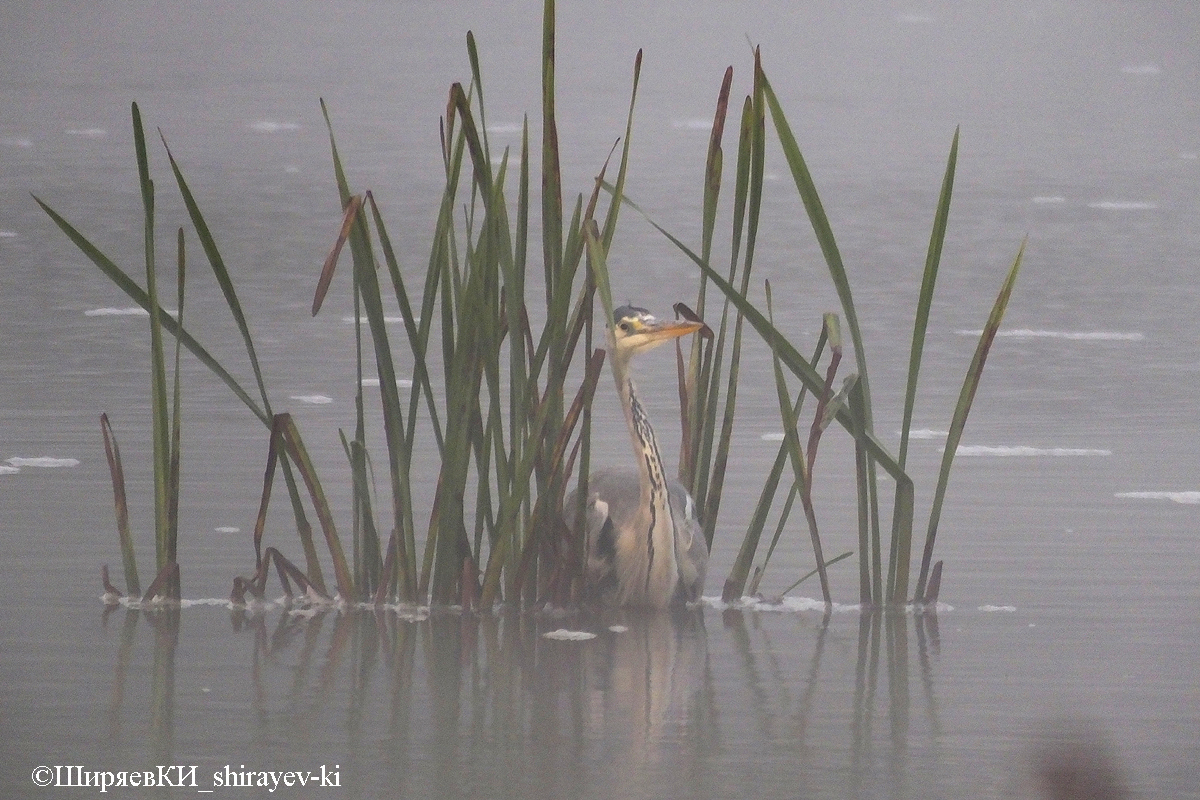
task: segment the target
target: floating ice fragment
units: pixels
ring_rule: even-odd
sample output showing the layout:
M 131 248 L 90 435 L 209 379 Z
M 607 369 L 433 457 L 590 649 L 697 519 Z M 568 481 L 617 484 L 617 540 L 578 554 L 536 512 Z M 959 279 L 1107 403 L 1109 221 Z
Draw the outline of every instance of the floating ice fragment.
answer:
M 79 460 L 72 458 L 59 458 L 42 456 L 44 457 L 11 457 L 6 460 L 7 464 L 15 468 L 26 467 L 49 468 L 74 467 L 80 464 Z
M 1186 160 L 1197 160 L 1200 156 L 1197 152 L 1190 151 L 1187 151 L 1179 153 L 1179 158 Z
M 0 140 L 0 144 L 7 146 L 26 148 L 32 147 L 32 142 L 30 139 L 19 137 L 6 137 Z
M 18 467 L 6 465 L 0 465 L 0 475 L 11 474 L 15 474 L 20 472 L 20 468 Z
M 232 526 L 220 526 L 215 528 L 214 527 L 214 532 L 221 533 L 240 533 L 240 528 Z
M 68 129 L 64 132 L 68 135 L 78 136 L 83 138 L 94 139 L 103 138 L 108 134 L 104 128 L 92 127 L 91 128 L 75 129 Z
M 500 134 L 522 133 L 523 129 L 522 123 L 509 122 L 507 123 L 496 123 L 485 126 L 488 133 Z
M 262 120 L 250 124 L 249 127 L 253 130 L 260 133 L 273 133 L 299 130 L 301 126 L 293 122 L 281 122 L 270 120 Z
M 1010 613 L 1016 612 L 1017 608 L 1015 606 L 1007 605 L 1002 606 L 994 605 L 985 605 L 979 606 L 978 610 L 982 612 L 989 613 L 999 612 Z
M 403 323 L 403 317 L 396 315 L 392 316 L 384 315 L 384 322 L 388 324 Z M 342 319 L 343 323 L 350 324 L 354 323 L 355 319 L 353 316 L 344 316 Z M 365 324 L 367 324 L 367 319 L 365 315 L 361 317 L 361 321 Z M 414 322 L 418 323 L 420 322 L 420 318 L 416 318 Z
M 1136 499 L 1169 500 L 1176 503 L 1193 505 L 1200 504 L 1200 491 L 1136 491 L 1132 492 L 1117 492 L 1114 497 Z
M 1066 203 L 1066 198 L 1056 195 L 1052 196 L 1036 196 L 1031 199 L 1034 204 L 1045 205 L 1054 205 Z
M 333 402 L 332 398 L 324 395 L 316 394 L 311 395 L 293 395 L 289 397 L 291 399 L 310 404 L 318 405 L 325 404 L 329 404 Z
M 623 625 L 615 624 L 608 627 L 608 631 L 615 633 L 623 633 L 628 631 L 628 627 Z
M 380 386 L 380 380 L 377 378 L 363 378 L 360 384 L 364 387 L 376 387 Z M 396 379 L 397 386 L 401 388 L 412 388 L 412 381 L 409 379 Z
M 769 432 L 761 435 L 760 439 L 764 441 L 782 441 L 786 438 L 784 432 Z
M 1075 341 L 1142 341 L 1146 337 L 1140 332 L 1114 331 L 1060 331 L 1023 328 L 1025 329 L 1007 329 L 999 330 L 996 334 L 996 338 L 1010 338 L 1023 339 L 1044 338 L 1059 339 Z M 979 337 L 984 332 L 979 329 L 961 329 L 955 332 L 965 336 Z
M 1150 63 L 1144 63 L 1142 64 L 1129 64 L 1121 67 L 1121 72 L 1126 74 L 1137 75 L 1157 75 L 1162 71 L 1156 64 Z
M 910 430 L 909 439 L 916 439 L 925 440 L 932 439 L 943 439 L 948 436 L 948 432 L 939 430 L 927 429 Z
M 1069 457 L 1074 456 L 1109 456 L 1113 454 L 1111 450 L 1105 449 L 1073 448 L 1043 448 L 1018 445 L 1012 446 L 959 445 L 955 455 L 962 456 L 1030 457 L 1035 456 Z
M 583 641 L 596 638 L 596 634 L 585 631 L 573 631 L 562 628 L 542 634 L 543 638 L 565 641 Z
M 16 232 L 4 230 L 0 230 L 0 238 L 15 238 L 18 234 Z

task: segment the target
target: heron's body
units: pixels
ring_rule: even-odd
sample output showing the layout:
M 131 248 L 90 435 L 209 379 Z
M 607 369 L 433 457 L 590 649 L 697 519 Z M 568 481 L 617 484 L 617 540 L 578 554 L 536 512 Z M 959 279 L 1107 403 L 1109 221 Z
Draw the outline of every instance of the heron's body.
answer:
M 603 469 L 589 475 L 587 504 L 581 530 L 587 553 L 585 577 L 590 596 L 604 604 L 661 608 L 677 601 L 694 601 L 700 597 L 709 554 L 691 497 L 678 481 L 668 479 L 649 419 L 639 399 L 629 371 L 632 355 L 701 328 L 699 323 L 657 321 L 644 310 L 626 306 L 617 310 L 610 336 L 611 364 L 637 461 L 634 469 Z M 577 506 L 574 493 L 566 501 L 566 517 L 580 527 L 576 514 Z

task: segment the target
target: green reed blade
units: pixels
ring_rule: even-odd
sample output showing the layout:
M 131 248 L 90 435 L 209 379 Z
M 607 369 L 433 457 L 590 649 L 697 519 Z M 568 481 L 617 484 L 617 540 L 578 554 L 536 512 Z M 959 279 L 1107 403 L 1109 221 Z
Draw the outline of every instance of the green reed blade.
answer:
M 712 342 L 695 339 L 690 350 L 687 368 L 681 388 L 688 398 L 688 404 L 680 410 L 684 418 L 683 440 L 687 443 L 687 458 L 680 458 L 681 482 L 694 489 L 697 471 L 696 448 L 702 437 L 703 423 L 709 398 L 702 387 L 708 387 L 708 376 L 711 370 Z M 705 175 L 702 202 L 701 257 L 706 261 L 710 260 L 713 235 L 715 228 L 722 177 L 723 163 L 722 139 L 727 115 L 733 72 L 731 65 L 726 71 L 718 95 L 705 164 Z M 698 293 L 695 313 L 700 319 L 704 317 L 707 283 L 702 280 Z M 703 508 L 703 497 L 699 502 Z
M 120 268 L 59 214 L 35 195 L 34 200 L 82 253 L 90 260 L 119 288 L 132 300 L 148 312 L 152 309 L 148 294 Z M 270 419 L 230 373 L 187 331 L 181 327 L 167 312 L 159 307 L 159 316 L 162 327 L 174 336 L 181 339 L 185 347 L 216 375 L 247 407 L 269 427 Z
M 416 398 L 424 392 L 430 421 L 439 452 L 443 446 L 443 435 L 430 381 L 426 357 L 429 328 L 421 323 L 425 321 L 414 314 L 410 299 L 391 240 L 372 192 L 367 190 L 366 198 L 371 207 L 376 234 L 390 275 L 414 358 L 413 393 L 406 430 L 410 432 L 409 444 L 411 450 L 411 433 L 415 428 Z
M 259 390 L 265 414 L 258 415 L 269 425 L 271 410 L 263 377 L 247 321 L 227 268 L 216 244 L 215 239 L 184 176 L 180 167 L 169 148 L 160 130 L 160 136 L 182 198 L 196 233 L 243 340 Z
M 863 402 L 863 430 L 873 434 L 873 410 L 864 345 L 847 274 L 831 227 L 815 186 L 789 124 L 764 72 L 756 50 L 756 74 L 761 75 L 762 87 L 782 149 L 828 267 L 832 281 L 838 294 L 854 348 Z M 868 455 L 868 468 L 865 474 L 872 536 L 877 541 L 880 537 L 880 529 L 876 470 Z
M 106 413 L 102 413 L 100 418 L 106 456 L 114 492 L 114 503 L 126 582 L 127 593 L 131 598 L 141 595 L 140 581 L 138 576 L 132 534 L 130 529 L 126 489 L 122 462 L 118 443 Z
M 786 595 L 797 587 L 806 580 L 820 573 L 820 567 L 817 567 L 805 574 L 791 585 L 781 592 L 781 595 Z M 855 551 L 846 551 L 825 562 L 823 566 L 827 568 L 853 555 Z
M 918 601 L 924 599 L 939 520 L 952 465 L 982 374 L 990 348 L 1001 323 L 1018 274 L 1027 242 L 1027 239 L 1021 245 L 1006 275 L 981 336 L 964 380 L 950 425 L 934 497 L 915 595 Z
M 542 207 L 543 249 L 546 291 L 549 295 L 553 293 L 562 264 L 563 245 L 561 173 L 559 155 L 559 147 L 555 109 L 555 0 L 544 0 L 543 16 L 542 85 L 543 134 L 542 139 Z
M 858 525 L 860 580 L 860 603 L 865 607 L 877 607 L 881 601 L 882 588 L 875 588 L 882 581 L 873 559 L 881 550 L 877 536 L 872 539 L 870 525 L 870 502 L 867 475 L 869 468 L 868 458 L 863 444 L 866 433 L 866 406 L 860 380 L 853 385 L 848 397 L 848 409 L 851 421 L 851 432 L 855 441 L 855 466 Z
M 479 110 L 479 128 L 484 156 L 490 163 L 490 151 L 488 146 L 486 121 L 484 110 L 484 103 L 483 86 L 478 53 L 475 39 L 472 32 L 468 30 L 466 38 L 468 55 L 472 76 L 472 85 L 477 99 Z
M 784 424 L 784 436 L 793 470 L 795 484 L 799 487 L 802 505 L 808 525 L 813 553 L 818 566 L 823 598 L 827 605 L 832 602 L 815 512 L 812 501 L 811 475 L 814 464 L 814 451 L 819 437 L 819 432 L 814 436 L 810 434 L 809 445 L 810 452 L 806 462 L 799 440 L 798 429 L 798 416 L 788 416 L 791 405 L 782 367 L 777 352 L 773 348 L 773 363 L 780 411 Z M 840 359 L 841 349 L 840 335 L 835 316 L 827 314 L 822 327 L 830 346 L 831 359 L 822 393 L 814 417 L 814 432 L 821 417 L 823 407 L 827 404 L 833 379 Z M 774 325 L 770 286 L 767 281 L 766 292 L 768 313 Z
M 289 454 L 303 478 L 322 528 L 334 568 L 338 593 L 348 602 L 356 597 L 353 580 L 336 529 L 332 514 L 314 467 L 291 415 L 284 413 L 276 416 L 284 443 Z
M 751 565 L 774 500 L 783 471 L 788 461 L 789 450 L 786 438 L 779 445 L 775 460 L 762 489 L 733 566 L 724 586 L 722 598 L 723 602 L 730 602 L 739 598 L 745 593 L 745 586 L 751 569 Z M 803 385 L 791 407 L 790 415 L 782 421 L 786 427 L 788 419 L 798 419 L 808 388 Z M 826 342 L 827 331 L 823 326 L 810 363 L 817 363 L 822 355 Z M 785 521 L 788 511 L 781 513 L 780 528 Z M 789 499 L 787 509 L 791 509 Z
M 901 466 L 905 466 L 918 380 L 932 299 L 947 227 L 955 173 L 960 130 L 956 128 L 952 142 L 934 219 L 914 322 L 898 457 Z
M 795 501 L 799 494 L 799 485 L 793 481 L 786 498 L 765 556 L 761 564 L 754 569 L 751 581 L 746 593 L 751 596 L 758 594 L 759 585 L 764 575 L 778 543 L 781 538 Z
M 150 178 L 144 131 L 137 103 L 132 103 L 132 110 L 135 150 L 144 214 L 144 234 L 147 295 L 150 299 L 151 369 L 151 396 L 155 501 L 156 563 L 160 570 L 171 560 L 168 556 L 169 542 L 169 508 L 168 494 L 170 449 L 169 418 L 162 337 L 161 310 L 157 300 L 154 230 L 155 203 L 153 182 Z
M 797 142 L 780 104 L 763 70 L 756 51 L 756 78 L 761 81 L 762 91 L 770 111 L 782 151 L 828 267 L 832 282 L 837 292 L 854 347 L 857 367 L 867 414 L 865 421 L 867 430 L 871 430 L 870 397 L 864 346 L 847 273 L 829 221 L 811 175 L 804 160 Z
M 167 545 L 169 561 L 177 561 L 178 517 L 180 490 L 182 397 L 180 360 L 182 345 L 177 337 L 175 343 L 171 423 L 171 434 L 169 456 L 168 487 L 168 528 Z M 184 230 L 180 227 L 177 233 L 177 319 L 182 326 L 184 317 L 185 279 L 185 253 Z
M 601 238 L 606 252 L 610 249 L 615 232 L 621 204 L 620 199 L 623 193 L 627 173 L 628 161 L 632 138 L 634 109 L 635 108 L 643 54 L 640 48 L 635 57 L 632 86 L 624 141 L 622 147 L 622 153 L 612 201 L 605 219 Z

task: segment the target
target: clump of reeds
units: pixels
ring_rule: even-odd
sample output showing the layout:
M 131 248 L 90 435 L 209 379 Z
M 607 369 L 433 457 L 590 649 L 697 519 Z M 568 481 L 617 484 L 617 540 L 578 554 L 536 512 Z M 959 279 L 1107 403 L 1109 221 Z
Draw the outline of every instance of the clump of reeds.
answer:
M 582 547 L 564 525 L 563 497 L 573 482 L 583 503 L 590 456 L 590 406 L 605 356 L 593 330 L 597 289 L 606 323 L 613 311 L 605 261 L 624 197 L 641 55 L 635 59 L 629 113 L 614 181 L 606 183 L 607 161 L 590 192 L 564 205 L 555 117 L 554 1 L 544 3 L 540 210 L 532 199 L 528 121 L 515 168 L 507 148 L 494 162 L 485 122 L 484 87 L 475 39 L 467 34 L 471 80 L 451 86 L 441 126 L 441 155 L 446 181 L 419 295 L 409 287 L 375 195 L 349 187 L 324 104 L 342 224 L 316 284 L 312 313 L 318 314 L 345 245 L 350 249 L 358 384 L 354 430 L 340 432 L 354 494 L 349 558 L 295 421 L 272 408 L 234 283 L 179 165 L 167 151 L 190 221 L 242 337 L 257 383 L 257 401 L 183 327 L 183 229 L 179 231 L 179 317 L 173 318 L 158 305 L 153 249 L 154 197 L 140 116 L 134 105 L 133 120 L 146 227 L 146 289 L 142 288 L 50 207 L 37 201 L 74 243 L 151 316 L 157 571 L 176 575 L 179 443 L 179 354 L 184 346 L 216 374 L 270 431 L 262 499 L 253 537 L 254 573 L 234 580 L 234 600 L 263 595 L 272 565 L 289 597 L 294 583 L 306 594 L 355 602 L 491 606 L 494 602 L 571 604 L 581 595 Z M 699 253 L 658 226 L 703 273 L 694 312 L 680 304 L 678 312 L 708 318 L 714 330 L 678 356 L 682 418 L 681 477 L 696 499 L 709 547 L 715 538 L 735 413 L 741 349 L 746 322 L 770 346 L 784 436 L 722 593 L 728 600 L 755 591 L 799 497 L 825 602 L 832 601 L 826 567 L 852 554 L 825 559 L 812 498 L 812 478 L 821 437 L 836 420 L 855 440 L 859 531 L 860 600 L 867 606 L 902 604 L 908 599 L 915 484 L 904 467 L 923 345 L 948 217 L 957 152 L 956 132 L 943 179 L 914 324 L 900 448 L 896 456 L 877 438 L 861 331 L 843 259 L 798 145 L 756 51 L 752 92 L 744 98 L 739 122 L 727 271 L 712 267 L 724 159 L 722 145 L 732 83 L 732 67 L 722 81 L 706 160 Z M 763 189 L 769 118 L 837 291 L 842 314 L 827 313 L 811 357 L 805 358 L 772 322 L 769 286 L 765 313 L 749 299 Z M 939 568 L 930 571 L 934 541 L 954 452 L 1020 263 L 1019 253 L 1008 273 L 963 384 L 936 487 L 915 595 L 918 602 L 936 601 Z M 362 378 L 373 370 L 379 379 L 391 506 L 382 512 L 374 504 Z M 277 465 L 283 470 L 304 556 L 303 570 L 276 547 L 263 547 L 264 524 Z M 139 593 L 115 442 L 104 420 L 129 593 Z M 419 442 L 433 441 L 440 463 L 435 495 L 425 508 L 413 490 L 413 457 Z M 880 467 L 895 483 L 890 545 L 884 560 L 877 474 Z M 335 593 L 328 588 L 295 473 L 310 497 L 335 575 Z M 752 574 L 753 563 L 785 473 L 791 467 L 790 486 L 765 558 Z M 177 338 L 173 414 L 167 408 L 162 330 Z M 530 280 L 530 218 L 541 211 L 541 280 Z M 385 326 L 384 305 L 395 301 L 403 318 L 403 342 L 393 341 Z M 407 393 L 399 387 L 395 365 L 401 348 L 414 365 Z M 836 385 L 843 356 L 843 323 L 853 349 L 855 370 Z M 706 292 L 710 282 L 723 294 L 719 313 Z M 809 394 L 816 400 L 810 423 L 801 413 Z M 787 373 L 802 383 L 794 397 Z

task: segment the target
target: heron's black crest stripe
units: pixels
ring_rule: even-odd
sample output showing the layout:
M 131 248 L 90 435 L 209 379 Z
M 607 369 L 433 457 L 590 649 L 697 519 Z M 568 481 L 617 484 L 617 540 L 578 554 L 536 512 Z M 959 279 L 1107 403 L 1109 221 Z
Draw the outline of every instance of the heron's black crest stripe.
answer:
M 615 309 L 613 322 L 618 323 L 625 318 L 637 316 L 650 316 L 649 310 L 631 305 L 625 305 Z

